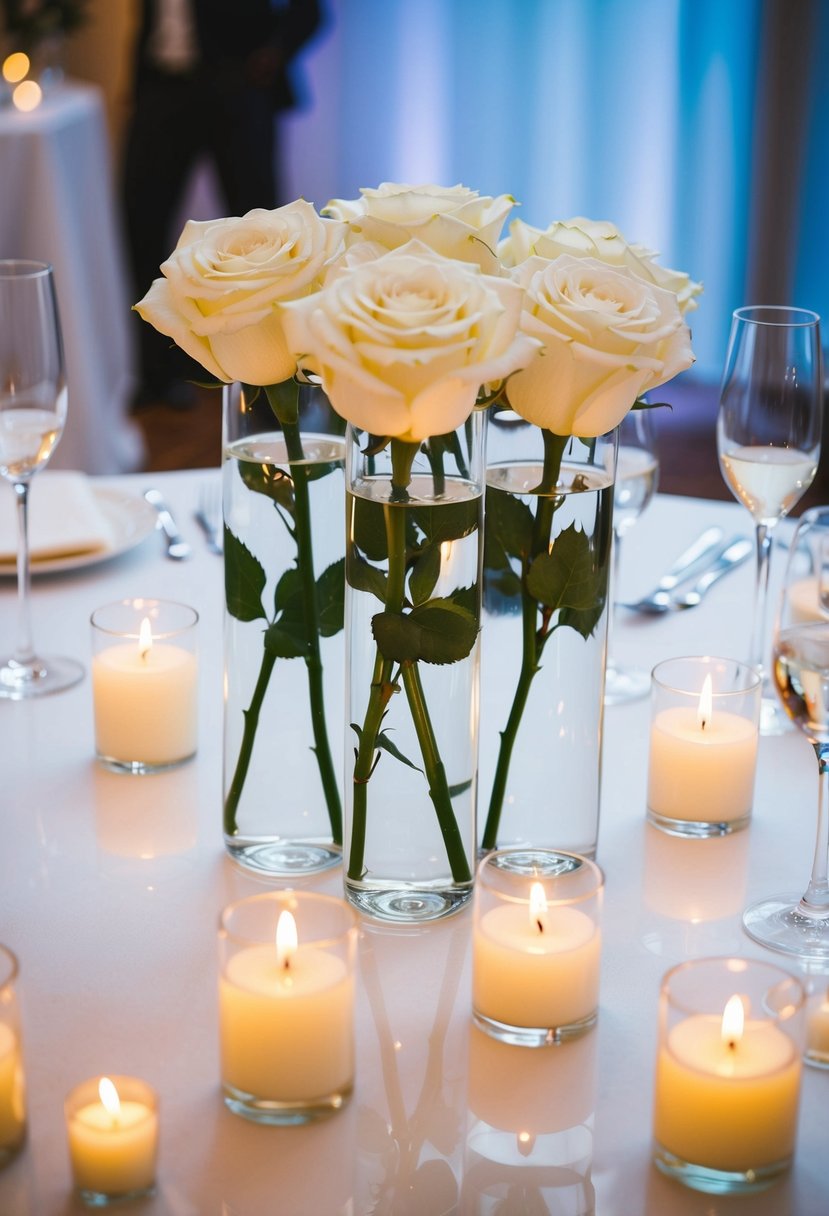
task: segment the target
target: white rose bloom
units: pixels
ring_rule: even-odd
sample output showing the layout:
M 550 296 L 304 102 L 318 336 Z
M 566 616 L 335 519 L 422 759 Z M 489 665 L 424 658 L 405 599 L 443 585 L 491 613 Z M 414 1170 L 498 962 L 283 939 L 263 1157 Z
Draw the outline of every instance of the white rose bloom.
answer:
M 327 266 L 341 245 L 345 225 L 319 217 L 310 203 L 302 200 L 271 211 L 256 208 L 242 217 L 187 223 L 171 256 L 161 267 L 163 278 L 156 279 L 146 296 L 135 306 L 140 315 L 223 382 L 238 380 L 254 385 L 276 384 L 295 375 L 296 362 L 285 344 L 280 303 L 311 292 L 319 284 Z
M 539 344 L 519 330 L 524 291 L 509 279 L 486 276 L 476 267 L 441 257 L 416 241 L 403 248 L 349 267 L 341 265 L 319 293 L 286 304 L 284 325 L 288 343 L 304 367 L 318 375 L 334 409 L 352 424 L 373 434 L 414 441 L 451 431 L 463 423 L 473 410 L 481 385 L 501 380 L 530 361 Z
M 499 274 L 501 267 L 495 252 L 503 224 L 514 203 L 512 196 L 480 197 L 477 192 L 460 185 L 445 187 L 430 185 L 415 186 L 383 182 L 377 189 L 361 189 L 361 198 L 354 200 L 331 199 L 321 214 L 349 223 L 348 244 L 365 241 L 377 242 L 386 249 L 398 248 L 414 238 L 447 257 L 476 264 L 489 273 Z
M 620 422 L 641 393 L 661 385 L 694 362 L 689 331 L 682 318 L 675 295 L 629 272 L 590 258 L 564 255 L 552 261 L 530 256 L 513 273 L 526 292 L 522 329 L 543 343 L 544 350 L 524 369 L 508 380 L 507 393 L 511 407 L 530 422 L 561 435 L 594 436 L 608 432 Z
M 702 285 L 691 280 L 687 274 L 658 266 L 656 253 L 639 244 L 630 244 L 612 223 L 578 217 L 565 221 L 556 221 L 543 231 L 517 219 L 511 223 L 508 236 L 497 247 L 504 267 L 516 267 L 533 255 L 552 260 L 564 254 L 595 258 L 609 265 L 626 268 L 645 280 L 675 293 L 682 314 L 697 307 L 696 298 L 703 290 Z

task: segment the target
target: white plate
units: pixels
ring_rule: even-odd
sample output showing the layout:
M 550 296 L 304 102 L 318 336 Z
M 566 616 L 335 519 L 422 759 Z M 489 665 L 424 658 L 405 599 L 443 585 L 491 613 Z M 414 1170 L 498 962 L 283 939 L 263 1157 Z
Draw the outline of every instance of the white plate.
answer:
M 31 564 L 32 575 L 66 571 L 88 567 L 111 559 L 133 548 L 142 542 L 157 526 L 157 513 L 144 498 L 123 490 L 100 486 L 92 486 L 92 492 L 98 507 L 109 523 L 113 536 L 113 543 L 107 547 L 83 553 L 33 560 Z M 16 560 L 0 559 L 0 577 L 16 576 Z

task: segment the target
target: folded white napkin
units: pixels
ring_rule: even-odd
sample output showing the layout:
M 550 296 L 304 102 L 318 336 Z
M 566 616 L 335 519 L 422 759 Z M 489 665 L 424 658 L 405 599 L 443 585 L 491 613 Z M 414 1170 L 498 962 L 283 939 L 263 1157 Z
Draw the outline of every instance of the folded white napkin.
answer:
M 31 557 L 33 562 L 107 550 L 114 545 L 114 532 L 97 499 L 92 486 L 85 474 L 73 471 L 45 471 L 31 480 L 29 495 L 29 532 Z M 10 484 L 3 481 L 0 485 L 0 563 L 15 563 L 17 550 L 17 523 L 14 491 Z

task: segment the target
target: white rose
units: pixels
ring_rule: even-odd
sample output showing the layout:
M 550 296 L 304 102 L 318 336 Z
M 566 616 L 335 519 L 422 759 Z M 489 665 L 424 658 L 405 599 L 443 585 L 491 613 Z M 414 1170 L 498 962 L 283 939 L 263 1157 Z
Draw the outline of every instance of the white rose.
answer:
M 495 251 L 503 224 L 514 203 L 512 196 L 480 197 L 477 192 L 460 185 L 445 187 L 430 185 L 414 186 L 384 182 L 376 189 L 362 189 L 360 199 L 352 200 L 333 199 L 322 209 L 322 214 L 349 223 L 348 244 L 365 241 L 374 242 L 386 249 L 395 249 L 415 239 L 447 257 L 476 264 L 489 273 L 498 274 L 501 270 Z
M 256 209 L 241 217 L 202 222 L 188 221 L 171 256 L 161 267 L 164 277 L 155 281 L 144 299 L 135 306 L 140 315 L 223 382 L 238 380 L 255 385 L 275 384 L 294 376 L 296 364 L 284 341 L 280 303 L 311 292 L 318 285 L 329 262 L 341 246 L 344 225 L 319 217 L 310 203 L 302 200 L 271 211 Z
M 484 275 L 477 267 L 444 258 L 415 241 L 404 247 L 350 267 L 342 266 L 318 293 L 285 305 L 285 331 L 290 346 L 305 367 L 317 374 L 336 412 L 356 426 L 374 434 L 414 441 L 453 430 L 464 422 L 473 410 L 481 384 L 498 381 L 529 362 L 539 345 L 519 330 L 523 291 L 508 279 Z
M 641 393 L 664 383 L 693 363 L 689 329 L 683 321 L 674 293 L 643 280 L 626 269 L 614 268 L 592 258 L 564 255 L 553 261 L 530 256 L 513 273 L 526 290 L 522 329 L 543 343 L 544 350 L 524 369 L 511 378 L 506 387 L 510 405 L 527 420 L 561 435 L 597 436 L 616 427 Z
M 658 255 L 641 244 L 629 244 L 616 227 L 608 221 L 593 221 L 580 216 L 566 221 L 556 221 L 545 230 L 535 228 L 519 220 L 511 222 L 508 236 L 499 244 L 498 252 L 504 266 L 514 268 L 533 255 L 552 260 L 566 254 L 578 257 L 592 257 L 612 266 L 625 267 L 642 278 L 675 293 L 682 314 L 697 307 L 696 298 L 703 290 L 702 285 L 691 280 L 687 274 L 659 266 L 655 259 Z

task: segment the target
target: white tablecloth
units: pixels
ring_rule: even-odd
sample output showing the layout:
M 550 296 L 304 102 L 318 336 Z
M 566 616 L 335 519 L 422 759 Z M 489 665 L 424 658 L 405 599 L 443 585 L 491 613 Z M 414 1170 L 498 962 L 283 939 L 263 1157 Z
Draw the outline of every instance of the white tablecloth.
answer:
M 82 469 L 91 473 L 115 473 L 139 468 L 144 448 L 139 429 L 127 417 L 133 382 L 129 327 L 130 300 L 115 207 L 103 107 L 98 89 L 70 82 L 47 93 L 41 107 L 23 114 L 8 106 L 0 109 L 0 258 L 26 258 L 53 263 L 65 346 L 70 401 L 67 425 L 52 463 L 53 467 Z
M 196 762 L 168 775 L 137 779 L 106 773 L 94 763 L 90 682 L 37 704 L 0 703 L 2 843 L 0 847 L 0 938 L 20 956 L 30 1111 L 29 1147 L 0 1177 L 2 1216 L 63 1216 L 84 1210 L 71 1196 L 61 1101 L 74 1083 L 101 1072 L 131 1073 L 150 1081 L 161 1094 L 162 1138 L 158 1194 L 139 1209 L 148 1216 L 341 1216 L 551 1212 L 561 1216 L 594 1211 L 601 1216 L 825 1216 L 829 1208 L 829 1072 L 805 1068 L 795 1166 L 788 1176 L 764 1194 L 735 1202 L 694 1193 L 662 1177 L 650 1163 L 651 1104 L 660 976 L 688 956 L 731 953 L 772 959 L 743 936 L 739 915 L 747 902 L 782 888 L 802 889 L 807 878 L 815 825 L 816 772 L 812 748 L 796 733 L 761 742 L 754 820 L 748 830 L 724 840 L 680 841 L 645 826 L 644 814 L 649 712 L 648 701 L 607 711 L 599 859 L 606 873 L 601 1002 L 597 1029 L 576 1042 L 544 1051 L 505 1049 L 470 1029 L 470 911 L 425 929 L 407 931 L 363 923 L 359 963 L 356 1089 L 348 1107 L 332 1119 L 301 1129 L 259 1128 L 226 1112 L 219 1094 L 216 983 L 216 927 L 219 910 L 230 899 L 265 888 L 222 856 L 220 801 L 222 562 L 208 554 L 191 518 L 203 473 L 157 477 L 196 551 L 190 563 L 166 561 L 155 533 L 131 554 L 87 571 L 37 579 L 34 606 L 38 643 L 89 660 L 88 617 L 97 605 L 127 595 L 162 596 L 193 604 L 201 613 L 201 744 Z M 750 563 L 718 585 L 700 609 L 659 619 L 620 617 L 612 648 L 619 659 L 650 666 L 661 658 L 692 653 L 745 655 L 752 590 Z M 639 594 L 701 529 L 715 522 L 746 534 L 748 517 L 737 505 L 659 497 L 626 539 L 622 593 Z M 13 631 L 15 597 L 9 580 L 0 589 L 0 634 L 7 640 Z M 498 1209 L 480 1196 L 493 1181 L 512 1185 L 511 1198 Z M 337 872 L 313 885 L 338 892 Z M 544 1186 L 547 1206 L 532 1205 L 533 1190 Z M 120 478 L 118 485 L 144 488 L 144 479 Z M 518 1145 L 524 1130 L 538 1138 Z

